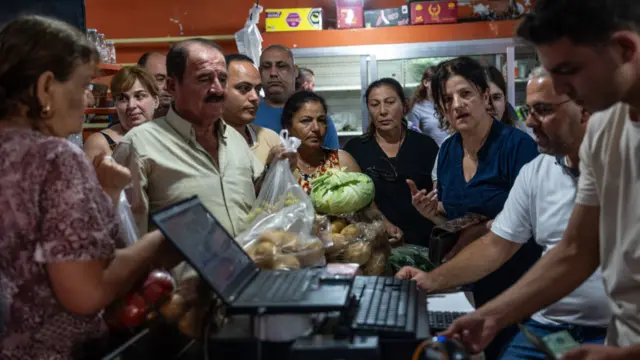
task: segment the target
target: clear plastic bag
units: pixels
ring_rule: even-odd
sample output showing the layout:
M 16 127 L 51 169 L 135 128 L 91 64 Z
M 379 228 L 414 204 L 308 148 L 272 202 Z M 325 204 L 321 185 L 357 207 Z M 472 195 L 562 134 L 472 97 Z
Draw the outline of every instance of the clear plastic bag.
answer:
M 239 53 L 246 55 L 252 59 L 256 65 L 258 64 L 261 53 L 263 39 L 262 38 L 258 26 L 260 14 L 263 10 L 262 6 L 256 4 L 250 9 L 248 18 L 243 28 L 234 34 Z
M 386 272 L 388 259 L 391 251 L 387 232 L 382 214 L 372 206 L 353 214 L 336 217 L 329 217 L 331 222 L 327 232 L 321 236 L 329 237 L 331 244 L 326 250 L 327 261 L 335 263 L 356 263 L 360 265 L 364 275 L 382 275 Z
M 322 266 L 325 264 L 324 249 L 325 245 L 319 238 L 313 235 L 316 226 L 315 219 L 315 213 L 312 202 L 305 192 L 298 184 L 290 169 L 290 164 L 286 158 L 275 163 L 268 171 L 262 185 L 260 192 L 247 220 L 249 227 L 235 239 L 242 246 L 260 267 L 270 269 L 295 269 L 306 267 Z M 300 140 L 296 138 L 289 138 L 287 131 L 283 130 L 281 137 L 282 144 L 287 152 L 295 152 L 300 144 Z
M 121 226 L 125 236 L 126 245 L 129 246 L 135 243 L 139 238 L 139 234 L 138 229 L 133 217 L 130 204 L 128 201 L 126 194 L 123 189 L 120 194 L 118 206 L 118 214 L 120 221 Z

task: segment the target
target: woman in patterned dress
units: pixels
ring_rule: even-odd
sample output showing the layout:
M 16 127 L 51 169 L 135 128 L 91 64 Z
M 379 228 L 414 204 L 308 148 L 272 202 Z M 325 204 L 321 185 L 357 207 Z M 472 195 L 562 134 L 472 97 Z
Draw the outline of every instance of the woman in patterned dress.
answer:
M 116 249 L 123 241 L 113 201 L 107 195 L 116 196 L 131 179 L 128 170 L 107 159 L 95 159 L 95 170 L 81 149 L 65 139 L 68 135 L 82 131 L 85 92 L 95 72 L 99 56 L 96 49 L 80 31 L 60 21 L 38 16 L 25 16 L 7 23 L 0 31 L 0 207 L 2 211 L 0 218 L 0 360 L 55 360 L 99 358 L 100 351 L 93 353 L 86 350 L 98 350 L 107 330 L 102 319 L 102 309 L 127 292 L 148 270 L 166 243 L 159 232 L 149 233 L 128 249 Z
M 327 106 L 325 100 L 319 95 L 312 92 L 303 91 L 294 94 L 286 102 L 283 110 L 282 119 L 283 128 L 288 130 L 290 136 L 299 138 L 301 142 L 298 152 L 297 168 L 294 173 L 300 185 L 306 192 L 310 193 L 312 180 L 323 174 L 329 169 L 334 168 L 349 172 L 361 172 L 359 165 L 348 152 L 338 149 L 329 149 L 322 147 L 327 128 Z M 403 237 L 402 231 L 383 216 L 390 238 L 392 245 L 399 244 Z

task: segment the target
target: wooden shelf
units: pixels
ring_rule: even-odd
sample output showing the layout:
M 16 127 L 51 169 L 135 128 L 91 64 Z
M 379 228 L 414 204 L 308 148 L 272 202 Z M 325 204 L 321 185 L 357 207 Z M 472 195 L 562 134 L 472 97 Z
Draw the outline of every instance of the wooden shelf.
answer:
M 105 115 L 111 115 L 116 114 L 116 112 L 115 108 L 86 108 L 85 110 L 85 114 Z
M 122 66 L 115 64 L 105 64 L 102 63 L 98 64 L 98 72 L 95 77 L 99 77 L 112 76 L 122 68 Z
M 508 20 L 504 21 L 486 21 L 451 24 L 413 25 L 378 28 L 347 29 L 315 31 L 279 32 L 263 33 L 263 47 L 275 44 L 279 44 L 294 48 L 309 48 L 343 46 L 372 45 L 406 43 L 478 40 L 490 39 L 509 38 L 513 37 L 519 20 Z

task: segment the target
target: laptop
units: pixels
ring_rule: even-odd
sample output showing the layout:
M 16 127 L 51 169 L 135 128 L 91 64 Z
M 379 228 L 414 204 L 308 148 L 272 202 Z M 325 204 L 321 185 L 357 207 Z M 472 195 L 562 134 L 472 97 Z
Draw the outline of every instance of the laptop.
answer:
M 150 215 L 152 221 L 198 273 L 203 280 L 221 299 L 227 307 L 227 312 L 231 314 L 281 314 L 326 312 L 345 310 L 349 303 L 352 279 L 332 277 L 322 269 L 304 269 L 291 271 L 259 269 L 248 255 L 212 214 L 208 211 L 197 197 L 192 197 Z

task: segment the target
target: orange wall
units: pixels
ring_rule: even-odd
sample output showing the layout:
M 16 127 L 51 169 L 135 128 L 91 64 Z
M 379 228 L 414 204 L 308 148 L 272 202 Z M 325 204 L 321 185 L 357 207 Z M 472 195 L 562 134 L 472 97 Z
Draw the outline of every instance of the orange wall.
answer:
M 108 38 L 127 38 L 206 35 L 230 35 L 242 28 L 247 18 L 249 9 L 254 4 L 254 0 L 86 0 L 87 28 L 96 28 Z M 265 8 L 322 7 L 325 11 L 325 18 L 335 18 L 335 0 L 261 0 L 260 4 Z M 158 44 L 142 47 L 138 45 L 122 45 L 117 48 L 118 63 L 134 63 L 143 52 L 152 50 L 167 51 L 168 44 Z M 366 8 L 371 9 L 400 6 L 407 3 L 403 0 L 365 0 Z M 228 52 L 236 52 L 235 44 L 232 40 L 222 44 Z M 264 13 L 261 18 L 264 22 Z

